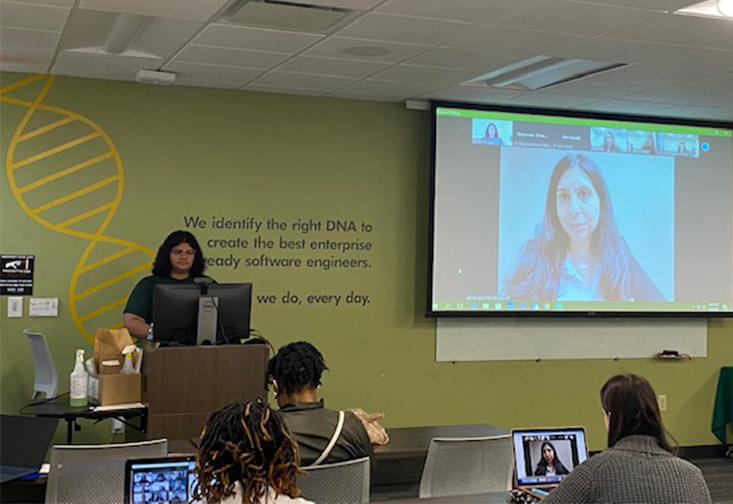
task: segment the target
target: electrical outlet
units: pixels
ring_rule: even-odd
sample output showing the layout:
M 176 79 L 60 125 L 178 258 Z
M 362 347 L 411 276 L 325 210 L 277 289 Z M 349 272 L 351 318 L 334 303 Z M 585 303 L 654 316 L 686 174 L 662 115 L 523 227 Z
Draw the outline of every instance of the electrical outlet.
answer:
M 8 297 L 8 305 L 7 318 L 18 318 L 22 317 L 23 313 L 23 297 Z
M 667 396 L 663 394 L 658 396 L 658 403 L 660 411 L 666 411 L 667 409 Z

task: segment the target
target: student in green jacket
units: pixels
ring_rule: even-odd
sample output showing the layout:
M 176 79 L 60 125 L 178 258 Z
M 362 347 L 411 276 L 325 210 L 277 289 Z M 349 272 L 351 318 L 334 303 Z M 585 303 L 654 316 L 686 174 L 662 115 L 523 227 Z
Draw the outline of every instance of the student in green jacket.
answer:
M 367 456 L 371 457 L 373 453 L 371 442 L 362 423 L 353 413 L 346 411 L 336 411 L 325 408 L 323 400 L 318 399 L 317 389 L 320 385 L 323 371 L 327 369 L 322 355 L 312 344 L 305 342 L 295 342 L 282 347 L 268 363 L 267 370 L 267 381 L 273 387 L 279 407 L 279 411 L 298 444 L 301 466 L 333 463 L 356 459 Z

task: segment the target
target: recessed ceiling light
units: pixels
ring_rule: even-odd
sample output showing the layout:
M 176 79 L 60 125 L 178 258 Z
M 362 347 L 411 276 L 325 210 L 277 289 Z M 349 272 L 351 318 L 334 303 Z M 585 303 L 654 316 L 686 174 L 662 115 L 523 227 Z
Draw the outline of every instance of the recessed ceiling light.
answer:
M 719 18 L 733 18 L 733 0 L 708 0 L 673 12 L 676 14 L 702 17 Z
M 383 47 L 373 46 L 354 46 L 342 50 L 343 53 L 354 56 L 371 57 L 379 57 L 388 55 L 392 53 L 392 51 L 388 49 Z

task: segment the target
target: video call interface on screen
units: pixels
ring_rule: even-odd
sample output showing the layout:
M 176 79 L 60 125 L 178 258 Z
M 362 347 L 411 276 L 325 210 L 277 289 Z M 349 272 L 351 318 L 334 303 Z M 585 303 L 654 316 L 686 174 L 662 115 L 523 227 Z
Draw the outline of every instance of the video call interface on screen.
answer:
M 733 132 L 731 126 L 666 124 L 642 121 L 545 115 L 435 106 L 434 111 L 434 172 L 432 286 L 429 310 L 432 314 L 463 312 L 491 314 L 511 312 L 600 313 L 604 312 L 681 313 L 733 312 Z
M 192 501 L 193 490 L 196 480 L 193 471 L 196 462 L 192 460 L 176 462 L 139 464 L 133 466 L 130 478 L 130 485 L 129 494 L 133 503 L 187 503 Z
M 535 486 L 552 485 L 560 482 L 579 464 L 587 459 L 587 452 L 585 434 L 583 428 L 559 430 L 555 432 L 546 430 L 537 432 L 525 431 L 513 433 L 513 440 L 515 459 L 515 467 L 518 486 Z

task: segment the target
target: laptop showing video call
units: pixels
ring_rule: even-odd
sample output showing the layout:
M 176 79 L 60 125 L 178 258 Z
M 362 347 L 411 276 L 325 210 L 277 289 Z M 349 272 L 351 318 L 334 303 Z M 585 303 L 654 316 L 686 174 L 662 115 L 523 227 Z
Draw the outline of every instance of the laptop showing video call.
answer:
M 587 446 L 584 428 L 579 427 L 557 428 L 517 429 L 512 431 L 512 442 L 513 446 L 516 480 L 516 487 L 521 490 L 528 490 L 541 496 L 556 486 L 579 464 L 587 459 Z M 536 488 L 540 492 L 533 492 Z
M 170 503 L 186 503 L 193 502 L 193 493 L 196 482 L 196 477 L 194 472 L 195 462 L 195 456 L 172 456 L 172 457 L 148 459 L 131 459 L 126 462 L 125 475 L 125 504 Z

